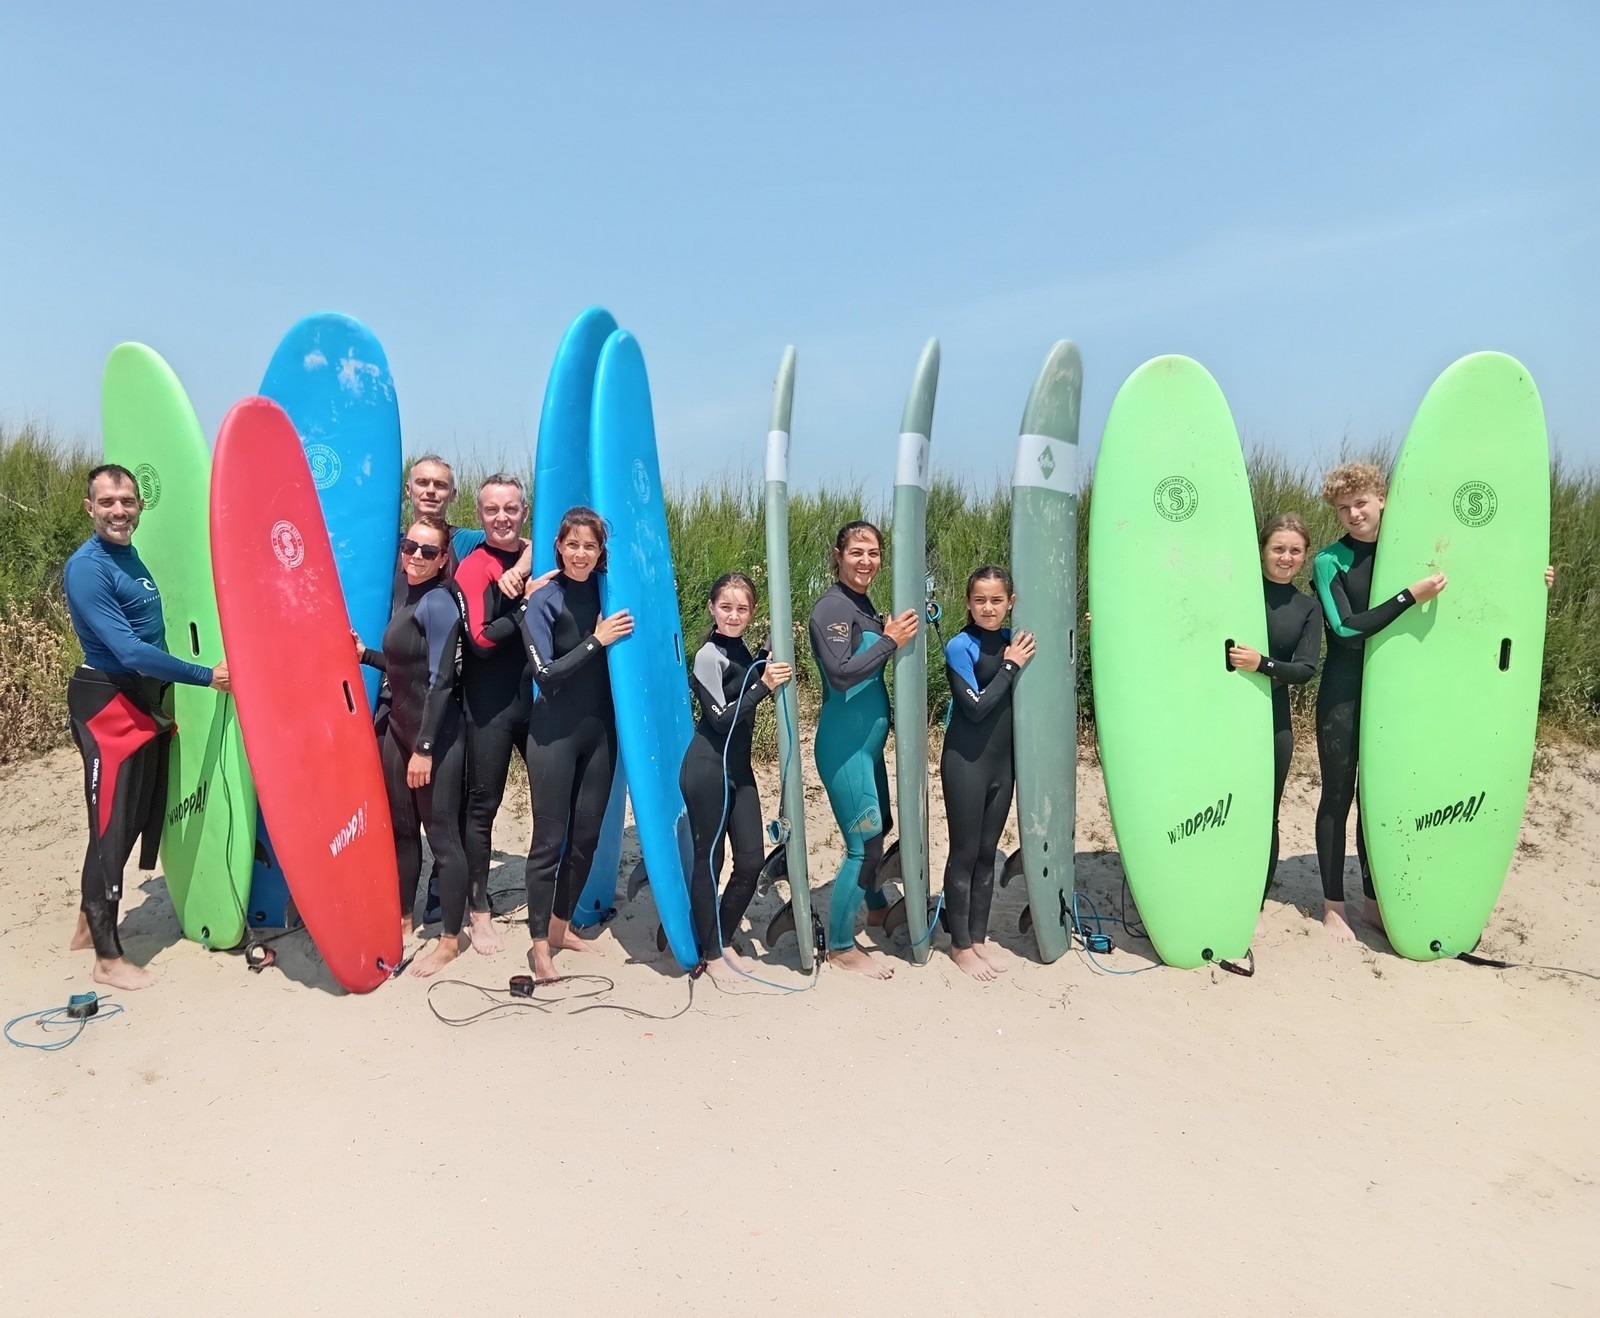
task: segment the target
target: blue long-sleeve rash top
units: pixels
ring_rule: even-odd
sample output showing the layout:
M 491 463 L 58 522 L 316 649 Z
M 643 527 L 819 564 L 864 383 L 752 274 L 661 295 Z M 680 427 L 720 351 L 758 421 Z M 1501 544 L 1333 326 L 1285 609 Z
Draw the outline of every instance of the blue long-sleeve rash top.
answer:
M 141 674 L 161 681 L 206 686 L 212 682 L 212 669 L 175 658 L 167 652 L 161 598 L 155 582 L 133 546 L 117 546 L 93 535 L 66 561 L 64 584 L 69 613 L 88 666 L 111 674 Z

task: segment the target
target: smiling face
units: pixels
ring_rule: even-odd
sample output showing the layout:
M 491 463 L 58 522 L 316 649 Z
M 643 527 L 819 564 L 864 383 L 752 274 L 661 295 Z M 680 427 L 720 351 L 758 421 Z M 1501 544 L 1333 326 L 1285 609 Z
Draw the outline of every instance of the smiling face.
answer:
M 1305 539 L 1299 532 L 1288 529 L 1278 529 L 1269 536 L 1261 551 L 1263 574 L 1270 580 L 1279 584 L 1288 584 L 1300 570 L 1308 552 L 1308 545 Z
M 478 515 L 489 544 L 500 549 L 520 548 L 520 531 L 526 511 L 522 494 L 515 485 L 488 484 L 481 489 L 478 496 Z
M 1338 519 L 1346 531 L 1356 540 L 1369 543 L 1377 540 L 1383 511 L 1386 501 L 1385 496 L 1372 489 L 1355 491 L 1336 500 L 1334 506 Z
M 406 492 L 418 516 L 431 515 L 443 518 L 447 509 L 455 494 L 453 475 L 448 465 L 438 461 L 422 460 L 413 465 L 407 483 Z
M 563 538 L 557 544 L 557 551 L 564 574 L 573 581 L 584 581 L 592 574 L 598 562 L 601 551 L 600 541 L 592 527 L 582 524 L 577 524 L 570 527 Z
M 434 527 L 414 523 L 402 540 L 401 547 L 402 566 L 409 584 L 415 586 L 430 580 L 443 571 L 447 561 L 444 536 Z M 426 554 L 436 550 L 431 560 Z
M 858 529 L 851 534 L 843 550 L 834 549 L 835 568 L 839 579 L 847 588 L 865 595 L 882 566 L 882 545 L 877 536 L 869 529 Z
M 967 607 L 972 620 L 982 629 L 988 631 L 998 630 L 1014 603 L 1014 596 L 1007 591 L 1005 581 L 998 577 L 984 577 L 971 584 L 967 598 Z
M 723 587 L 708 607 L 714 627 L 719 634 L 736 639 L 744 634 L 753 614 L 753 603 L 747 590 L 736 584 L 730 584 Z
M 115 545 L 126 546 L 130 544 L 132 535 L 137 528 L 144 505 L 136 484 L 127 478 L 118 478 L 114 473 L 103 473 L 95 478 L 84 504 L 92 520 L 95 534 L 100 538 Z

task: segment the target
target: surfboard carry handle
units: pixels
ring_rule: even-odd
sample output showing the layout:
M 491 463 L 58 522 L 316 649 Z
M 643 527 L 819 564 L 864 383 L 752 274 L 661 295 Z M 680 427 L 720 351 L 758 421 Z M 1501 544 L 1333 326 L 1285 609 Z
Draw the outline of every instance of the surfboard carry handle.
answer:
M 1231 672 L 1235 671 L 1233 663 L 1231 662 L 1230 653 L 1235 643 L 1233 638 L 1226 638 L 1224 644 L 1224 661 L 1226 671 Z
M 347 681 L 341 683 L 349 712 L 355 713 L 355 705 L 350 685 Z
M 200 653 L 200 647 L 197 626 L 192 620 L 189 624 L 189 631 L 192 655 L 198 657 Z
M 1511 659 L 1512 642 L 1511 638 L 1503 638 L 1500 646 L 1499 669 L 1503 672 L 1509 671 Z

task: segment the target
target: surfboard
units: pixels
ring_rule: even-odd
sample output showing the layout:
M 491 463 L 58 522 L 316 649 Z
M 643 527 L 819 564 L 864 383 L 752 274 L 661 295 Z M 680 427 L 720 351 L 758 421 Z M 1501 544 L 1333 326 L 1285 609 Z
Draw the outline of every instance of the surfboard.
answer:
M 225 658 L 213 577 L 207 506 L 212 461 L 206 438 L 183 387 L 167 363 L 146 345 L 125 342 L 111 352 L 103 376 L 102 403 L 105 459 L 134 471 L 145 504 L 134 545 L 160 587 L 169 650 L 185 660 L 212 667 Z M 208 688 L 176 684 L 171 689 L 176 732 L 172 742 L 160 854 L 164 877 L 184 936 L 209 948 L 231 949 L 244 940 L 257 811 L 255 791 L 231 697 Z
M 563 516 L 571 507 L 593 504 L 590 479 L 590 436 L 595 372 L 604 341 L 618 328 L 612 314 L 596 306 L 583 311 L 567 328 L 547 381 L 535 455 L 531 529 L 534 574 L 538 575 L 557 567 L 554 543 Z M 626 774 L 617 771 L 588 881 L 577 899 L 572 922 L 578 928 L 596 925 L 614 911 L 625 821 Z
M 772 661 L 795 665 L 795 651 L 789 559 L 788 492 L 792 407 L 797 352 L 791 345 L 784 352 L 775 386 L 767 443 L 764 492 L 770 648 Z M 816 959 L 809 885 L 801 743 L 796 689 L 792 681 L 775 692 L 781 799 L 780 832 L 783 836 L 784 862 L 790 892 L 789 909 L 798 940 L 800 969 L 810 973 Z
M 1023 413 L 1012 482 L 1011 513 L 1011 567 L 1017 598 L 1011 626 L 1036 636 L 1037 649 L 1013 690 L 1013 737 L 1021 863 L 1027 886 L 1032 927 L 1041 960 L 1050 964 L 1069 950 L 1072 927 L 1076 785 L 1077 672 L 1076 657 L 1077 576 L 1078 430 L 1082 380 L 1081 358 L 1075 344 L 1064 340 L 1053 345 L 1034 383 Z
M 280 406 L 264 398 L 248 398 L 234 406 L 222 423 L 214 456 L 210 520 L 216 592 L 238 716 L 261 805 L 299 915 L 336 980 L 354 993 L 375 989 L 400 962 L 401 948 L 397 867 L 385 787 L 330 541 L 308 461 L 294 426 Z
M 928 794 L 927 623 L 925 615 L 930 589 L 927 573 L 927 494 L 931 429 L 940 362 L 939 340 L 930 339 L 922 352 L 903 412 L 898 447 L 891 541 L 892 611 L 897 615 L 910 608 L 922 619 L 914 639 L 897 650 L 892 660 L 899 876 L 902 884 L 906 924 L 910 937 L 913 963 L 924 964 L 930 955 L 927 805 Z
M 302 319 L 285 335 L 266 370 L 260 394 L 279 403 L 290 417 L 304 447 L 334 551 L 350 623 L 370 647 L 379 649 L 389 616 L 399 536 L 402 458 L 398 404 L 385 353 L 372 332 L 360 322 L 338 313 L 323 312 Z M 250 908 L 253 924 L 275 927 L 291 921 L 288 889 L 267 830 L 259 824 Z M 381 676 L 373 670 L 362 671 L 369 710 L 375 706 Z
M 1162 356 L 1142 365 L 1122 384 L 1108 416 L 1094 475 L 1088 545 L 1089 629 L 1094 709 L 1108 803 L 1125 874 L 1156 951 L 1169 966 L 1191 967 L 1245 955 L 1252 941 L 1269 852 L 1274 776 L 1270 689 L 1266 678 L 1230 669 L 1226 651 L 1235 642 L 1266 650 L 1266 619 L 1251 497 L 1238 434 L 1221 390 L 1205 368 L 1184 356 Z
M 646 368 L 638 341 L 621 329 L 609 335 L 601 350 L 594 385 L 590 476 L 596 509 L 608 524 L 608 567 L 601 586 L 606 613 L 628 608 L 635 622 L 632 634 L 607 648 L 621 753 L 641 851 L 663 930 L 677 963 L 689 970 L 700 962 L 688 901 L 687 876 L 692 865 L 692 841 L 678 776 L 693 730 L 686 660 Z
M 1469 951 L 1476 945 L 1497 902 L 1517 841 L 1527 797 L 1534 750 L 1548 602 L 1542 573 L 1550 558 L 1550 456 L 1541 399 L 1527 368 L 1507 355 L 1483 351 L 1457 361 L 1438 378 L 1420 405 L 1397 461 L 1374 561 L 1373 600 L 1387 597 L 1434 570 L 1446 572 L 1449 585 L 1435 600 L 1413 607 L 1365 644 L 1359 778 L 1361 816 L 1375 888 L 1389 941 L 1400 954 L 1420 961 Z

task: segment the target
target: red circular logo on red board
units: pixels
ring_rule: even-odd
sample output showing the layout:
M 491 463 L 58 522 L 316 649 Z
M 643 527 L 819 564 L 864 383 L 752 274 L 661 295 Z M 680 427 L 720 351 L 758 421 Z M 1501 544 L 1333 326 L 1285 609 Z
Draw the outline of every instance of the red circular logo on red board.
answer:
M 297 568 L 304 559 L 304 540 L 298 528 L 289 520 L 279 520 L 272 526 L 270 535 L 274 555 L 285 568 L 290 569 Z

